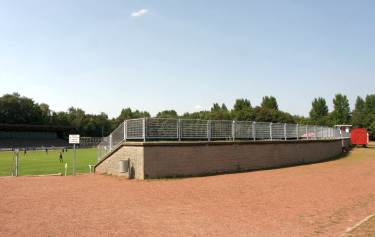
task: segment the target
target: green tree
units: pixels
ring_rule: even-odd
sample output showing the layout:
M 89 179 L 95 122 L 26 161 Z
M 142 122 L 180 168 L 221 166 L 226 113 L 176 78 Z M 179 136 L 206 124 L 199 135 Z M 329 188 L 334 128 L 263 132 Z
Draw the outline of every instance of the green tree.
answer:
M 176 111 L 174 110 L 163 110 L 165 111 L 158 112 L 156 116 L 158 118 L 178 118 L 178 115 Z
M 375 94 L 370 94 L 372 95 L 367 95 L 365 99 L 365 123 L 366 127 L 369 131 L 370 135 L 372 139 L 375 139 Z
M 49 110 L 49 105 L 44 103 L 40 104 L 39 103 L 39 107 L 40 109 L 42 114 L 42 118 L 43 124 L 47 124 L 50 123 L 51 113 L 50 108 Z
M 70 126 L 70 122 L 68 116 L 69 115 L 65 112 L 52 112 L 51 122 L 54 126 L 55 125 Z
M 277 111 L 273 109 L 266 108 L 257 106 L 254 110 L 255 114 L 255 121 L 264 122 L 283 123 L 295 123 L 295 119 L 294 118 L 291 114 L 281 111 Z
M 350 110 L 349 103 L 348 99 L 346 95 L 338 94 L 336 94 L 333 100 L 334 108 L 334 109 L 331 115 L 332 122 L 335 124 L 348 124 L 350 121 Z
M 133 111 L 130 107 L 122 109 L 120 114 L 115 120 L 115 126 L 116 128 L 119 124 L 128 119 L 145 118 L 149 118 L 150 116 L 149 112 L 145 111 L 141 111 L 137 110 Z
M 254 119 L 254 115 L 252 107 L 250 101 L 246 99 L 237 99 L 235 102 L 234 107 L 232 111 L 232 115 L 234 119 L 241 121 L 252 120 Z
M 375 94 L 371 95 L 367 95 L 365 99 L 365 115 L 366 113 L 365 123 L 367 127 L 375 120 Z
M 374 119 L 370 125 L 369 124 L 368 130 L 370 137 L 371 140 L 374 140 L 375 138 L 375 121 Z
M 375 114 L 375 94 L 371 94 L 373 95 L 367 95 L 365 99 L 365 109 L 366 113 L 371 114 Z
M 228 109 L 224 103 L 220 106 L 218 103 L 214 103 L 210 111 L 210 119 L 222 120 L 226 120 L 231 119 L 231 115 Z
M 97 115 L 93 114 L 88 114 L 86 115 L 83 123 L 82 132 L 85 136 L 91 136 L 96 137 L 103 136 L 107 136 L 113 129 L 111 122 L 108 118 L 107 114 L 103 113 L 101 113 Z
M 187 119 L 196 119 L 207 120 L 211 118 L 210 115 L 211 114 L 210 111 L 201 111 L 197 112 L 189 113 L 187 112 L 182 115 L 182 118 Z
M 289 113 L 281 111 L 276 111 L 276 122 L 283 123 L 296 123 L 296 121 L 293 116 Z
M 12 94 L 6 94 L 0 98 L 0 123 L 25 124 L 43 124 L 43 118 L 41 109 L 38 104 L 34 103 L 32 99 L 25 97 L 21 97 L 17 92 Z
M 83 109 L 72 107 L 71 106 L 68 110 L 68 114 L 67 115 L 70 125 L 77 130 L 79 134 L 84 134 L 83 126 L 84 126 L 85 115 L 85 111 L 81 110 Z
M 355 108 L 352 112 L 352 125 L 355 127 L 365 127 L 366 125 L 366 115 L 365 106 L 365 102 L 362 98 L 358 96 L 356 99 Z
M 313 123 L 310 118 L 304 117 L 305 116 L 294 115 L 293 118 L 294 122 L 300 124 L 313 124 Z
M 318 125 L 327 125 L 328 115 L 328 107 L 324 98 L 318 97 L 320 98 L 315 98 L 312 103 L 312 107 L 309 114 L 310 116 L 311 122 Z
M 272 96 L 264 96 L 262 100 L 261 107 L 263 108 L 272 109 L 277 111 L 279 108 L 278 109 L 278 104 L 276 98 Z

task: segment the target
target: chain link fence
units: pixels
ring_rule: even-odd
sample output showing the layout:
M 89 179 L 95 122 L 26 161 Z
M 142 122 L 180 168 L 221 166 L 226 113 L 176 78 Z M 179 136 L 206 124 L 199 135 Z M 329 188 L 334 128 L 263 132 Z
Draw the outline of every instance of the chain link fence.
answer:
M 80 137 L 80 147 L 95 147 L 102 142 L 103 138 L 101 137 Z
M 332 139 L 349 138 L 349 134 L 337 128 L 313 125 L 262 122 L 246 121 L 216 120 L 173 119 L 149 118 L 143 118 L 139 119 L 134 119 L 126 120 L 107 137 L 103 138 L 101 143 L 97 147 L 98 161 L 111 151 L 117 148 L 124 141 L 182 141 L 186 140 L 195 141 L 239 140 L 303 140 Z

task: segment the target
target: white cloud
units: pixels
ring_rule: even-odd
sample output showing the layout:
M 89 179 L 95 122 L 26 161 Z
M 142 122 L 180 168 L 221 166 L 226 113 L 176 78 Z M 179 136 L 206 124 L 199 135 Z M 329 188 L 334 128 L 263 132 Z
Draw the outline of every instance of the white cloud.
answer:
M 200 111 L 204 108 L 200 105 L 195 105 L 194 108 L 195 110 Z
M 141 9 L 139 10 L 131 13 L 132 18 L 133 17 L 141 17 L 148 13 L 150 11 L 147 9 Z

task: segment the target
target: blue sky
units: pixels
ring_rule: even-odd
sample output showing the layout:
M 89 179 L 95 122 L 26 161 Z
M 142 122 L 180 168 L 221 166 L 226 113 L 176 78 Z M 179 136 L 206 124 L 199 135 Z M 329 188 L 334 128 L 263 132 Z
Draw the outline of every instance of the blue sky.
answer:
M 332 109 L 332 99 L 335 93 L 344 93 L 350 98 L 352 107 L 357 95 L 363 96 L 375 92 L 375 1 L 333 1 L 275 1 L 187 1 L 170 0 L 160 1 L 134 0 L 79 1 L 73 0 L 0 0 L 0 94 L 16 92 L 35 99 L 37 103 L 46 102 L 55 111 L 66 110 L 71 106 L 79 107 L 90 113 L 106 112 L 110 116 L 117 116 L 123 106 L 149 111 L 153 114 L 163 109 L 174 109 L 178 112 L 195 111 L 201 108 L 209 109 L 213 102 L 226 103 L 230 108 L 236 98 L 249 98 L 253 106 L 259 104 L 263 95 L 274 95 L 278 100 L 280 109 L 296 114 L 307 115 L 314 97 L 325 97 Z

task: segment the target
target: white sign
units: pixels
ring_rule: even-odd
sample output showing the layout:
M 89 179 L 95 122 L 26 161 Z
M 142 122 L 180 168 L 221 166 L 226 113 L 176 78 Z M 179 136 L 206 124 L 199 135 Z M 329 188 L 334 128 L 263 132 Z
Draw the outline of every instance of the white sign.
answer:
M 80 135 L 69 135 L 69 144 L 79 144 L 80 142 Z

